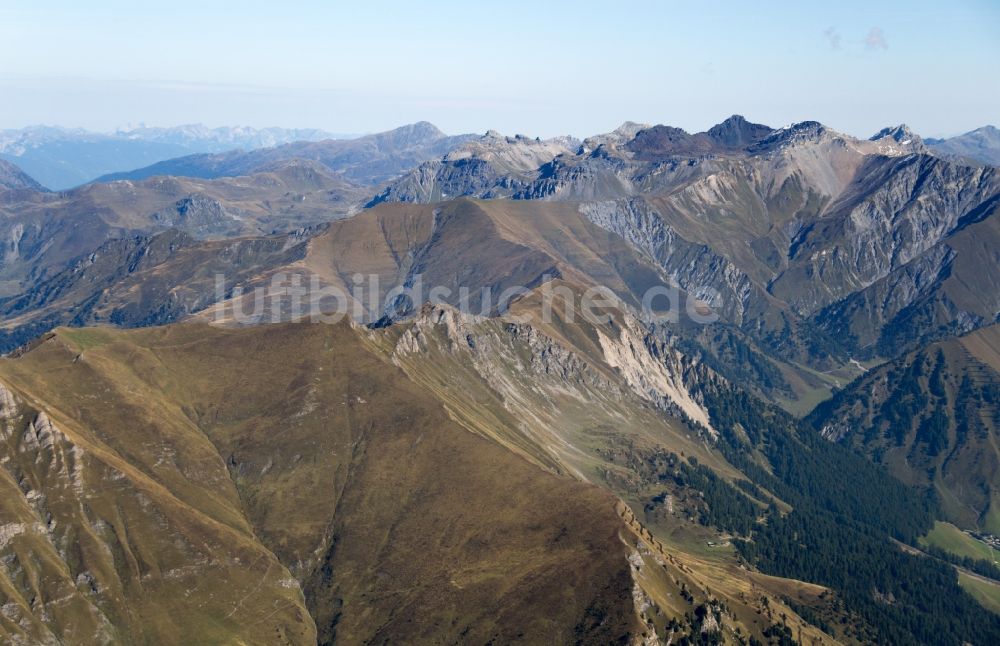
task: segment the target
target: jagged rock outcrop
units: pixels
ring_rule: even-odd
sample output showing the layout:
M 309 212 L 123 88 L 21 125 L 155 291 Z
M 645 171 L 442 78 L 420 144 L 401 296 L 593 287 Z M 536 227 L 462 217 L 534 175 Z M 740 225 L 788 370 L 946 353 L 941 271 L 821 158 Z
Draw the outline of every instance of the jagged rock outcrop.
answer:
M 606 327 L 579 320 L 573 324 L 586 330 L 596 343 L 586 348 L 575 348 L 543 331 L 536 323 L 520 322 L 516 313 L 501 321 L 465 315 L 448 306 L 427 305 L 405 328 L 396 341 L 392 353 L 393 361 L 405 368 L 415 355 L 426 355 L 442 349 L 453 355 L 450 360 L 474 367 L 477 374 L 497 394 L 512 413 L 521 414 L 532 410 L 530 391 L 545 392 L 550 405 L 555 398 L 570 393 L 581 402 L 600 400 L 618 404 L 638 398 L 705 431 L 710 438 L 715 435 L 702 402 L 692 392 L 701 376 L 695 363 L 657 338 L 640 322 L 625 311 L 616 313 Z
M 958 166 L 927 156 L 909 156 L 897 158 L 873 157 L 858 171 L 858 180 L 827 209 L 822 219 L 806 229 L 792 241 L 790 267 L 772 282 L 770 291 L 806 315 L 868 286 L 962 229 L 994 213 L 1000 202 L 1000 178 L 995 169 L 977 169 Z
M 462 196 L 475 196 L 487 199 L 512 196 L 524 192 L 538 168 L 561 155 L 570 153 L 579 147 L 579 142 L 569 137 L 541 140 L 523 136 L 507 137 L 490 130 L 481 138 L 468 142 L 443 156 L 440 160 L 426 162 L 393 182 L 369 202 L 369 206 L 384 202 L 434 202 Z
M 154 222 L 164 227 L 175 228 L 190 232 L 197 237 L 226 236 L 238 234 L 242 228 L 241 221 L 242 217 L 237 210 L 234 214 L 220 200 L 207 198 L 200 195 L 192 195 L 184 198 L 175 203 L 171 208 L 156 212 L 151 217 Z

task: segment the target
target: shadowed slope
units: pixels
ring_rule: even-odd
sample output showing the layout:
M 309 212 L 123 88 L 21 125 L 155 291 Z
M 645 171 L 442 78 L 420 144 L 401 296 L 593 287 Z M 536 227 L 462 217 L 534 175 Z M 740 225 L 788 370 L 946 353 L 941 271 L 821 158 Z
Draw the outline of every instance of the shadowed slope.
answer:
M 1000 453 L 998 446 L 1000 391 L 1000 326 L 994 325 L 958 338 L 934 343 L 870 371 L 811 413 L 809 419 L 827 438 L 857 447 L 885 466 L 895 475 L 912 486 L 933 488 L 940 499 L 945 518 L 965 528 L 983 528 L 992 533 L 1000 533 Z

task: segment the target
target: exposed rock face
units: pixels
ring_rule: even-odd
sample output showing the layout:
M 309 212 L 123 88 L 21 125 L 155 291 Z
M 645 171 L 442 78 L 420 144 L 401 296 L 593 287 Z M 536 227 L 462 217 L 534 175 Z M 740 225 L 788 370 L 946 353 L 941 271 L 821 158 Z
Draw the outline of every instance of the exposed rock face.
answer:
M 17 417 L 19 410 L 19 405 L 17 400 L 13 394 L 4 384 L 0 383 L 0 417 L 7 421 L 13 420 Z
M 972 169 L 951 164 L 926 156 L 910 156 L 895 159 L 873 158 L 859 170 L 859 180 L 826 211 L 824 218 L 795 238 L 792 244 L 790 269 L 772 283 L 771 291 L 806 314 L 867 286 L 905 264 L 959 230 L 989 215 L 1000 203 L 1000 178 L 995 169 Z
M 580 206 L 581 211 L 594 223 L 621 236 L 654 258 L 677 285 L 689 293 L 698 296 L 708 294 L 711 289 L 720 295 L 712 301 L 726 319 L 738 325 L 743 324 L 751 307 L 757 305 L 751 300 L 764 298 L 767 294 L 752 283 L 749 277 L 732 263 L 706 245 L 696 244 L 686 240 L 657 213 L 647 202 L 640 200 L 622 200 L 610 202 L 588 203 Z
M 650 345 L 652 341 L 648 336 L 641 338 L 633 326 L 619 328 L 621 336 L 616 339 L 598 331 L 598 338 L 607 364 L 619 371 L 628 385 L 642 397 L 649 399 L 660 407 L 673 412 L 708 430 L 710 435 L 714 436 L 707 412 L 688 390 L 684 380 L 684 361 L 681 355 L 660 344 Z
M 439 348 L 453 355 L 451 360 L 474 367 L 479 376 L 502 398 L 507 408 L 516 415 L 528 413 L 533 409 L 528 392 L 542 388 L 551 389 L 550 399 L 569 392 L 581 402 L 600 400 L 622 403 L 638 398 L 705 431 L 710 439 L 715 436 L 702 403 L 692 393 L 692 387 L 706 377 L 695 363 L 653 336 L 641 323 L 625 311 L 614 314 L 605 327 L 579 321 L 575 322 L 597 341 L 590 349 L 575 348 L 546 333 L 535 324 L 520 322 L 516 314 L 499 324 L 494 320 L 463 315 L 450 307 L 427 305 L 396 340 L 393 361 L 405 367 L 411 355 L 426 355 Z
M 919 152 L 929 152 L 921 137 L 912 131 L 909 127 L 903 124 L 893 127 L 888 127 L 884 128 L 870 138 L 870 140 L 882 144 L 886 144 L 892 148 L 880 148 L 880 153 L 885 155 L 892 156 L 899 151 L 912 153 Z
M 523 192 L 537 169 L 560 155 L 571 153 L 579 147 L 579 142 L 569 137 L 541 140 L 522 136 L 506 137 L 490 130 L 482 137 L 466 143 L 445 155 L 440 160 L 427 162 L 396 180 L 369 202 L 369 206 L 384 202 L 431 202 L 472 195 L 485 198 L 506 197 Z
M 946 244 L 936 246 L 868 287 L 826 307 L 815 315 L 816 322 L 833 335 L 850 337 L 852 343 L 861 348 L 876 347 L 876 344 L 889 344 L 893 338 L 910 337 L 907 345 L 916 345 L 926 338 L 927 330 L 922 328 L 927 324 L 916 319 L 899 319 L 903 313 L 918 303 L 938 303 L 946 309 L 954 309 L 955 305 L 941 292 L 942 283 L 948 279 L 957 253 Z M 944 324 L 949 317 L 958 325 L 964 319 L 976 327 L 984 322 L 981 317 L 966 312 L 963 317 L 953 310 L 951 315 L 940 322 Z M 898 348 L 889 346 L 878 350 L 890 356 L 898 352 Z M 951 333 L 969 331 L 972 327 L 964 329 L 953 327 Z
M 629 121 L 626 121 L 612 132 L 604 134 L 592 136 L 585 139 L 582 144 L 580 152 L 583 154 L 587 154 L 602 146 L 619 147 L 634 139 L 639 132 L 651 128 L 651 124 L 646 124 Z
M 240 222 L 242 218 L 237 214 L 232 214 L 220 200 L 212 199 L 197 195 L 180 199 L 172 208 L 155 213 L 151 216 L 153 221 L 162 226 L 190 231 L 198 237 L 209 237 L 213 235 L 230 235 L 237 234 L 241 228 Z

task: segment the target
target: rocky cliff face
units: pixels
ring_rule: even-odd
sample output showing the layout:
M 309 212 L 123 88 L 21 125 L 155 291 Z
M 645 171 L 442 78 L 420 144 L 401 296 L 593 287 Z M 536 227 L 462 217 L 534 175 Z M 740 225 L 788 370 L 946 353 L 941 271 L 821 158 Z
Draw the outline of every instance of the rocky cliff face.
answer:
M 980 169 L 958 166 L 927 156 L 909 156 L 900 158 L 874 157 L 858 170 L 858 178 L 826 211 L 821 219 L 797 236 L 792 244 L 790 268 L 774 280 L 770 291 L 806 314 L 867 286 L 905 264 L 961 229 L 993 213 L 1000 199 L 1000 176 L 992 169 Z
M 673 281 L 684 290 L 695 295 L 708 294 L 712 289 L 719 295 L 711 300 L 726 319 L 740 326 L 745 322 L 755 299 L 766 298 L 766 292 L 758 289 L 749 276 L 726 258 L 712 250 L 709 246 L 695 243 L 685 239 L 646 202 L 641 200 L 624 200 L 609 202 L 585 203 L 579 207 L 590 221 L 622 237 L 655 259 Z
M 540 316 L 542 305 L 540 289 L 501 319 L 469 317 L 447 306 L 427 306 L 412 321 L 371 333 L 371 342 L 412 378 L 439 396 L 456 420 L 471 431 L 497 441 L 542 468 L 606 486 L 624 496 L 646 495 L 658 486 L 639 463 L 618 463 L 621 442 L 626 442 L 642 453 L 680 449 L 715 464 L 709 448 L 717 438 L 702 400 L 694 393 L 703 382 L 718 378 L 711 370 L 683 355 L 622 309 L 607 309 L 603 325 L 560 313 L 547 322 Z M 561 283 L 557 288 L 579 294 L 583 291 Z
M 545 140 L 533 139 L 524 136 L 506 137 L 493 130 L 479 138 L 468 142 L 446 154 L 439 160 L 425 162 L 393 182 L 369 202 L 369 206 L 384 202 L 433 202 L 464 196 L 477 196 L 485 199 L 510 196 L 524 191 L 535 172 L 542 165 L 561 155 L 569 154 L 579 147 L 579 142 L 568 137 Z

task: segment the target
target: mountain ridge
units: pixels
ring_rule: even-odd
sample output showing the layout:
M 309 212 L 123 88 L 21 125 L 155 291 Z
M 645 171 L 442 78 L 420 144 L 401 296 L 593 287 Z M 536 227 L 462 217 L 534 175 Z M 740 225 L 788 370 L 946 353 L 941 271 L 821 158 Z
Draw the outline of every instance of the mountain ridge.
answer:
M 172 127 L 136 127 L 120 128 L 110 133 L 97 133 L 78 128 L 65 128 L 46 126 L 32 126 L 17 130 L 0 130 L 0 158 L 16 163 L 27 169 L 45 185 L 54 190 L 63 190 L 84 184 L 112 171 L 122 171 L 193 152 L 218 152 L 231 149 L 251 149 L 295 141 L 334 138 L 332 134 L 317 129 L 301 129 L 230 127 L 208 128 L 198 123 Z
M 45 191 L 45 188 L 15 164 L 6 160 L 0 159 L 0 190 L 14 190 Z
M 264 165 L 294 158 L 302 158 L 317 161 L 353 181 L 368 184 L 377 184 L 427 159 L 445 154 L 454 147 L 469 139 L 471 135 L 448 136 L 428 122 L 418 122 L 388 131 L 364 136 L 355 139 L 292 143 L 249 151 L 233 151 L 217 154 L 204 153 L 163 161 L 144 168 L 105 175 L 95 181 L 102 182 L 125 179 L 136 180 L 161 175 L 187 176 L 208 179 L 249 174 Z
M 1000 129 L 992 125 L 988 125 L 957 136 L 945 139 L 933 139 L 927 140 L 927 144 L 938 153 L 953 158 L 972 161 L 976 163 L 996 166 L 1000 164 Z

